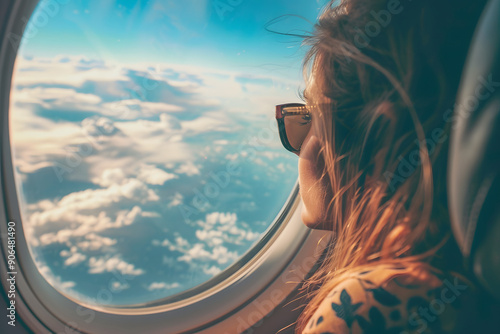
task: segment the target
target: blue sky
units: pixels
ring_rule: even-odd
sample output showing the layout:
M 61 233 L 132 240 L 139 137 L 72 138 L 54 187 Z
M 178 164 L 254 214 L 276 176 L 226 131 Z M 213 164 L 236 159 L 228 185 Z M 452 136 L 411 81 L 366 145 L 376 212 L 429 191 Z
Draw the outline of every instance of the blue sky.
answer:
M 290 194 L 297 179 L 296 156 L 281 148 L 273 113 L 275 104 L 298 101 L 297 92 L 301 86 L 301 63 L 304 50 L 299 48 L 300 40 L 267 32 L 264 28 L 267 23 L 285 14 L 300 15 L 313 22 L 319 11 L 316 1 L 194 1 L 73 1 L 59 7 L 45 24 L 35 24 L 37 16 L 50 13 L 42 3 L 36 10 L 21 47 L 13 79 L 11 102 L 11 134 L 16 181 L 26 235 L 39 269 L 46 279 L 63 292 L 92 303 L 125 305 L 148 302 L 182 292 L 215 276 L 236 261 L 256 243 L 270 226 Z M 281 32 L 294 33 L 312 28 L 306 20 L 290 16 L 271 27 Z M 101 289 L 111 289 L 113 300 L 99 301 L 95 297 Z M 214 7 L 223 3 L 234 3 L 221 15 Z M 124 282 L 116 279 L 116 274 L 128 277 Z
M 29 28 L 39 30 L 33 39 L 28 40 L 30 47 L 22 50 L 25 55 L 53 56 L 70 52 L 77 55 L 85 54 L 95 58 L 112 58 L 116 60 L 129 62 L 146 61 L 153 62 L 196 63 L 202 65 L 233 67 L 243 66 L 282 65 L 284 58 L 292 58 L 299 50 L 300 39 L 281 36 L 265 31 L 265 26 L 274 20 L 287 15 L 270 26 L 271 29 L 286 33 L 300 33 L 311 30 L 323 0 L 314 1 L 217 0 L 155 1 L 128 1 L 104 0 L 102 1 L 72 1 L 67 4 L 61 5 L 58 11 L 51 10 L 41 3 L 35 16 L 54 12 L 54 17 L 49 19 L 47 24 L 42 25 L 33 20 Z

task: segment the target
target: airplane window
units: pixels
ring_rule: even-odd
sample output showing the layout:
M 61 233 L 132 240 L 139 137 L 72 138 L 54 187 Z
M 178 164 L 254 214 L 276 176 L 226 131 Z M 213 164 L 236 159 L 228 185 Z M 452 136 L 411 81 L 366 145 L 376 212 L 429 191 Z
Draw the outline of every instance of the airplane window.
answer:
M 73 2 L 41 1 L 28 22 L 20 43 L 12 84 L 10 118 L 10 131 L 17 190 L 24 228 L 31 252 L 41 274 L 58 290 L 79 300 L 109 305 L 138 305 L 185 292 L 219 275 L 249 252 L 270 229 L 296 183 L 296 157 L 281 148 L 273 117 L 274 104 L 300 101 L 297 91 L 301 84 L 301 39 L 290 36 L 310 30 L 322 4 L 305 0 L 297 1 L 232 0 L 134 1 L 118 0 Z M 99 291 L 109 287 L 112 293 L 99 300 Z M 290 34 L 281 35 L 269 30 Z

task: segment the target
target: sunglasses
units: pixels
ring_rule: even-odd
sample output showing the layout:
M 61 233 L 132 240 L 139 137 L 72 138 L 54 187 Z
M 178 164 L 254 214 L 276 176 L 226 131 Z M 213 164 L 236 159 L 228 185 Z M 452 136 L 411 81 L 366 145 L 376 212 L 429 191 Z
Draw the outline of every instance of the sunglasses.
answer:
M 305 104 L 297 103 L 280 104 L 276 106 L 276 120 L 277 120 L 280 138 L 283 145 L 288 151 L 298 154 L 299 153 L 304 140 L 309 132 L 312 124 L 312 120 L 310 110 Z

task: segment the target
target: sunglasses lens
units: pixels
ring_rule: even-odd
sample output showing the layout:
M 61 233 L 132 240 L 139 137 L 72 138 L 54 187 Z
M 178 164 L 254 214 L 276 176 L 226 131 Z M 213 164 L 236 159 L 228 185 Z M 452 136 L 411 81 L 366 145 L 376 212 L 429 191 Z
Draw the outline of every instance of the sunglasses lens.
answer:
M 284 118 L 285 128 L 288 141 L 293 148 L 297 151 L 299 151 L 303 142 L 307 135 L 311 127 L 311 119 L 310 115 L 290 115 Z

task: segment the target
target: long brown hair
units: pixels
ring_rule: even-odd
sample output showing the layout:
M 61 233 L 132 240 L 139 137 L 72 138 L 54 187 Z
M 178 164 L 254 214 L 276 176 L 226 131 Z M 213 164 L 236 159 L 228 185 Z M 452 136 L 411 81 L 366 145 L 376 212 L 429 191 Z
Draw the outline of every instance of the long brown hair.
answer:
M 321 120 L 312 123 L 322 143 L 321 157 L 325 162 L 323 176 L 331 185 L 334 194 L 328 212 L 331 217 L 333 237 L 328 246 L 326 256 L 321 266 L 305 284 L 303 290 L 311 299 L 299 319 L 295 330 L 300 333 L 326 295 L 349 274 L 371 266 L 389 263 L 426 263 L 443 271 L 460 271 L 460 257 L 450 232 L 446 192 L 446 182 L 448 135 L 453 122 L 449 111 L 453 106 L 461 72 L 473 30 L 485 1 L 421 0 L 417 1 L 373 0 L 345 0 L 338 5 L 334 0 L 325 8 L 316 25 L 314 34 L 305 40 L 310 47 L 304 64 L 307 86 L 304 96 L 308 103 L 317 106 L 312 117 Z

